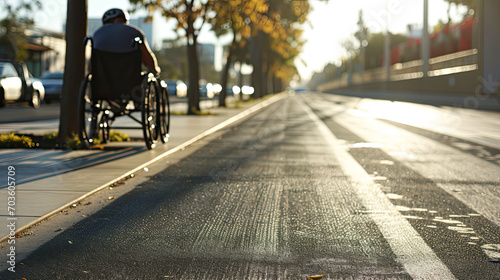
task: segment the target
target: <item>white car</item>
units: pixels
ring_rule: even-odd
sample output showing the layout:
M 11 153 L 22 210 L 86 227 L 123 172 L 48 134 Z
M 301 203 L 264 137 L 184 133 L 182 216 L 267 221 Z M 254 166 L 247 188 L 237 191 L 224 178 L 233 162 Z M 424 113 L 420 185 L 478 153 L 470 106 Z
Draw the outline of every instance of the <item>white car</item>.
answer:
M 32 78 L 32 77 L 27 68 L 26 64 L 13 62 L 4 61 L 0 63 L 0 107 L 4 107 L 7 103 L 20 102 L 29 102 L 30 105 L 35 108 L 39 108 L 45 96 L 45 90 L 42 84 L 39 80 Z

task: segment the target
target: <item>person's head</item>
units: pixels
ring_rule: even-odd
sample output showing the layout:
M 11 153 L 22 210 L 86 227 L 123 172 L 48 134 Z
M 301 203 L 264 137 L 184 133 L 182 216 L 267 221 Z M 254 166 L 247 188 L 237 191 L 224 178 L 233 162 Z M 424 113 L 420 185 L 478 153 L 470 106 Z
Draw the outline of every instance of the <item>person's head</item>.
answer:
M 130 17 L 128 13 L 128 12 L 122 10 L 117 8 L 113 8 L 105 12 L 102 18 L 102 21 L 103 25 L 111 23 L 128 23 Z

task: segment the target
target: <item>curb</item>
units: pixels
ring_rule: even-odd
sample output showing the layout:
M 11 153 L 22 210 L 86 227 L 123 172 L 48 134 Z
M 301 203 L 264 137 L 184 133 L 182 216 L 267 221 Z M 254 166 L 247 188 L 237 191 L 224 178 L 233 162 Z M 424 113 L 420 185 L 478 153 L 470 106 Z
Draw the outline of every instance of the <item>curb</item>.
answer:
M 209 129 L 202 133 L 179 145 L 161 154 L 145 163 L 102 185 L 91 191 L 68 203 L 40 217 L 16 230 L 15 235 L 19 235 L 23 232 L 37 224 L 46 220 L 64 210 L 92 195 L 116 183 L 132 176 L 142 170 L 146 167 L 153 164 L 174 153 L 185 148 L 190 145 L 215 132 L 222 129 L 278 101 L 288 96 L 281 92 L 266 100 L 260 102 L 246 109 L 234 116 Z M 0 243 L 6 242 L 11 234 L 8 234 L 0 238 Z

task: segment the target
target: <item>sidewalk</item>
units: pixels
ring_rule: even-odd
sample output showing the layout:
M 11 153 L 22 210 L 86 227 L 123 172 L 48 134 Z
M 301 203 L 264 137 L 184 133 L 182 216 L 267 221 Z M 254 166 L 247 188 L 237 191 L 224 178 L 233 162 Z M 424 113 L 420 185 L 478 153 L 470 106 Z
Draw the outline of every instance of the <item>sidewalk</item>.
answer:
M 224 127 L 229 125 L 283 98 L 284 94 L 274 95 L 269 99 L 250 104 L 243 104 L 243 108 L 229 109 L 210 108 L 214 115 L 200 116 L 173 115 L 171 119 L 170 140 L 165 144 L 158 144 L 155 149 L 147 150 L 143 142 L 128 142 L 117 144 L 109 144 L 109 149 L 99 150 L 76 150 L 0 149 L 0 164 L 2 168 L 2 182 L 0 192 L 0 214 L 6 226 L 11 221 L 15 221 L 17 233 L 55 214 L 82 199 L 116 182 L 133 174 L 179 150 Z M 15 204 L 11 202 L 13 208 L 9 209 L 9 202 L 8 177 L 9 166 L 13 166 L 15 170 Z M 3 242 L 9 235 L 9 227 L 0 225 L 0 236 Z M 14 210 L 15 215 L 11 216 L 8 210 Z

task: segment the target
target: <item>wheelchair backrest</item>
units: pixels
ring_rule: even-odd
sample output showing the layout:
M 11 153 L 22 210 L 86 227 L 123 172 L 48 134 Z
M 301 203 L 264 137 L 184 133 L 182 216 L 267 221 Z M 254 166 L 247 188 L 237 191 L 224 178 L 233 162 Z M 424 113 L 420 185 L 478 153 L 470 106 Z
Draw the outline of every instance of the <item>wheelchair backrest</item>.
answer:
M 98 49 L 92 48 L 91 65 L 92 81 L 91 85 L 92 89 L 92 100 L 111 100 L 118 103 L 125 103 L 132 99 L 139 101 L 141 97 L 141 85 L 142 81 L 141 70 L 141 65 L 142 61 L 141 52 L 139 48 L 135 51 L 124 53 L 116 53 L 104 51 Z

